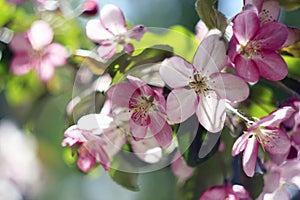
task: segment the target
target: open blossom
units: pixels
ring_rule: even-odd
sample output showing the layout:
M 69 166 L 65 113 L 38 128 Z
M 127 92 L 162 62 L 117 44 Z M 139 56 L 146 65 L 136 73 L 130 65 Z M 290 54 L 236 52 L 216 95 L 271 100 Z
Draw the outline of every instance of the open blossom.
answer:
M 9 45 L 14 54 L 15 55 L 10 64 L 10 68 L 13 73 L 17 75 L 23 75 L 28 73 L 33 68 L 41 80 L 47 82 L 54 75 L 55 67 L 61 66 L 65 64 L 68 54 L 66 49 L 61 45 L 57 43 L 51 43 L 53 39 L 53 32 L 49 24 L 44 21 L 39 20 L 33 23 L 27 33 L 16 34 Z
M 98 20 L 94 19 L 89 21 L 86 26 L 86 33 L 88 38 L 95 42 L 100 44 L 97 51 L 101 58 L 107 60 L 114 56 L 119 45 L 120 50 L 124 50 L 127 54 L 131 55 L 134 49 L 133 45 L 129 42 L 131 39 L 140 40 L 146 31 L 146 28 L 142 25 L 138 25 L 129 30 L 127 28 L 124 16 L 122 11 L 118 7 L 109 4 L 103 7 L 100 12 L 100 19 Z
M 250 200 L 251 198 L 247 190 L 241 185 L 224 185 L 222 186 L 215 186 L 210 188 L 202 194 L 199 200 L 222 200 L 226 199 L 231 200 L 239 200 L 237 199 L 244 200 Z
M 268 151 L 271 154 L 284 154 L 289 151 L 291 145 L 290 140 L 287 134 L 279 128 L 277 126 L 283 121 L 289 118 L 293 113 L 294 109 L 290 107 L 282 107 L 273 112 L 269 115 L 261 118 L 250 126 L 246 132 L 236 140 L 233 146 L 232 151 L 232 155 L 235 156 L 244 150 L 242 161 L 243 169 L 247 176 L 252 177 L 254 174 L 255 167 L 258 154 L 259 144 L 261 144 L 264 150 Z
M 265 200 L 274 199 L 287 200 L 291 199 L 291 197 L 288 191 L 287 186 L 291 186 L 295 188 L 300 189 L 300 163 L 298 159 L 294 159 L 296 160 L 289 160 L 282 164 L 278 166 L 272 163 L 266 163 L 265 166 L 267 168 L 267 172 L 264 176 L 264 187 L 262 192 L 258 198 L 258 200 Z
M 195 113 L 197 116 L 200 123 L 210 132 L 218 132 L 222 130 L 226 116 L 225 107 L 225 100 L 233 102 L 239 102 L 246 99 L 249 93 L 249 89 L 247 85 L 243 80 L 236 76 L 228 73 L 224 73 L 220 72 L 224 67 L 227 59 L 226 55 L 224 42 L 220 39 L 218 35 L 212 35 L 205 38 L 201 43 L 194 57 L 193 64 L 190 63 L 180 57 L 176 56 L 166 59 L 161 63 L 160 72 L 162 79 L 172 88 L 174 88 L 167 97 L 167 115 L 171 122 L 180 123 L 187 119 Z
M 284 44 L 288 36 L 288 32 L 287 28 L 284 24 L 277 22 L 270 22 L 261 26 L 259 17 L 258 17 L 257 13 L 251 10 L 246 10 L 236 16 L 233 22 L 233 36 L 229 44 L 228 54 L 231 61 L 234 65 L 237 74 L 246 81 L 251 82 L 257 82 L 261 76 L 269 80 L 276 81 L 284 79 L 288 72 L 287 65 L 281 56 L 277 52 Z
M 84 172 L 87 172 L 93 168 L 98 161 L 101 164 L 105 170 L 109 170 L 110 166 L 110 160 L 108 155 L 104 148 L 106 144 L 105 140 L 97 135 L 102 134 L 103 129 L 108 127 L 111 120 L 108 116 L 102 115 L 97 116 L 100 118 L 96 123 L 91 123 L 89 116 L 84 116 L 80 118 L 77 124 L 70 127 L 66 130 L 64 134 L 65 138 L 62 143 L 62 146 L 65 146 L 69 145 L 71 147 L 80 146 L 77 150 L 79 156 L 77 162 L 78 167 Z
M 107 93 L 112 103 L 113 107 L 122 107 L 127 109 L 131 113 L 130 118 L 130 131 L 132 135 L 136 140 L 140 140 L 145 138 L 149 131 L 155 137 L 160 146 L 165 148 L 171 144 L 172 138 L 172 130 L 170 126 L 166 121 L 165 100 L 161 93 L 153 89 L 140 79 L 131 76 L 127 76 L 128 82 L 122 82 L 115 85 L 109 89 Z

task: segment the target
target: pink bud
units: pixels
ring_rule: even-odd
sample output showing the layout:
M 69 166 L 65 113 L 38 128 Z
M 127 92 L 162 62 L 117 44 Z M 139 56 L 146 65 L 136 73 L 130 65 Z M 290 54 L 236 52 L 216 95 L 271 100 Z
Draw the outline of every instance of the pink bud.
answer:
M 92 0 L 87 0 L 83 5 L 83 14 L 88 16 L 92 16 L 97 14 L 98 12 L 98 5 L 96 1 Z

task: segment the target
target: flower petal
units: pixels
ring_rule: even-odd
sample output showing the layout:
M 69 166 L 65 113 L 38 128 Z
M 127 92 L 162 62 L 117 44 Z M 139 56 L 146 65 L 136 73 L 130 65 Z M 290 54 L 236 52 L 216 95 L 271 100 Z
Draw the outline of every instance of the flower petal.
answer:
M 194 172 L 194 168 L 191 167 L 187 165 L 185 161 L 181 155 L 179 151 L 180 150 L 177 150 L 173 158 L 171 167 L 174 174 L 181 179 L 185 180 L 192 176 L 193 172 Z
M 261 12 L 259 14 L 259 19 L 260 17 L 261 24 L 265 24 L 274 21 L 278 21 L 279 16 L 280 12 L 280 6 L 279 2 L 278 2 L 274 0 L 270 0 L 268 1 L 264 1 L 262 7 Z
M 295 111 L 294 108 L 293 108 L 289 106 L 285 106 L 285 107 L 280 108 L 272 112 L 267 116 L 260 118 L 260 119 L 255 125 L 255 127 L 262 126 L 275 127 L 279 125 L 282 122 L 290 118 Z M 250 126 L 249 130 L 251 128 Z
M 230 190 L 229 186 L 213 186 L 204 192 L 199 199 L 200 200 L 223 200 L 227 198 L 228 198 L 228 193 Z M 235 199 L 234 196 L 233 199 Z
M 207 37 L 203 40 L 197 50 L 193 60 L 193 64 L 196 69 L 204 76 L 208 76 L 215 72 L 219 72 L 223 67 L 224 69 L 227 60 L 225 44 L 223 40 L 221 39 L 219 35 L 215 34 Z
M 253 39 L 260 27 L 260 22 L 258 17 L 256 13 L 252 11 L 243 11 L 242 13 L 238 14 L 235 18 L 233 22 L 234 23 L 233 28 L 233 32 L 239 44 L 243 45 L 244 47 L 248 42 L 249 41 Z
M 286 77 L 287 73 L 288 73 L 288 69 L 287 65 L 283 59 L 277 52 L 269 51 L 266 51 L 262 52 L 261 56 L 257 56 L 253 57 L 253 60 L 258 68 L 260 75 L 265 78 L 269 80 L 276 81 L 281 80 Z
M 10 43 L 9 42 L 9 46 L 14 53 L 18 53 L 25 52 L 30 53 L 32 50 L 32 48 L 29 40 L 28 37 L 27 33 L 21 33 L 19 34 L 15 34 L 12 39 Z
M 243 56 L 239 55 L 237 55 L 234 60 L 236 72 L 237 72 L 237 75 L 244 79 L 244 80 L 248 82 L 252 82 L 256 83 L 259 79 L 259 73 L 258 68 L 254 61 Z
M 263 131 L 267 131 L 269 140 L 268 141 L 266 144 L 261 144 L 265 147 L 263 148 L 270 153 L 275 154 L 283 154 L 288 152 L 291 146 L 290 141 L 290 140 L 287 134 L 281 130 L 276 128 L 272 129 L 270 129 L 266 127 Z
M 108 40 L 113 38 L 114 37 L 113 34 L 106 30 L 106 28 L 101 24 L 100 20 L 92 19 L 87 22 L 86 29 L 86 34 L 88 38 L 95 42 L 100 43 L 105 40 Z
M 87 151 L 87 149 L 86 151 L 84 146 L 83 145 L 80 149 L 81 151 L 79 152 L 79 156 L 77 160 L 77 165 L 79 168 L 81 170 L 86 173 L 89 171 L 95 166 L 96 162 L 95 158 Z
M 55 68 L 52 63 L 47 60 L 46 60 L 41 59 L 37 60 L 37 65 L 35 66 L 35 70 L 39 77 L 41 81 L 46 82 L 50 80 L 53 76 L 55 71 Z
M 204 128 L 208 131 L 214 133 L 221 131 L 223 129 L 226 116 L 226 114 L 225 101 L 221 99 L 218 99 L 217 94 L 216 94 L 212 92 L 205 96 L 201 95 L 198 106 L 196 112 L 199 121 Z
M 247 142 L 246 147 L 244 151 L 242 160 L 243 168 L 244 171 L 247 176 L 252 177 L 254 176 L 255 169 L 258 152 L 259 144 L 256 138 L 254 137 L 252 137 L 247 140 Z
M 140 141 L 138 140 L 144 139 L 147 133 L 148 127 L 149 126 L 141 126 L 137 124 L 132 120 L 130 120 L 130 129 L 131 133 L 135 140 Z
M 172 143 L 172 129 L 165 119 L 161 114 L 157 112 L 158 113 L 150 115 L 151 121 L 149 127 L 152 133 L 156 139 L 158 143 L 161 147 L 166 148 Z
M 195 109 L 197 106 L 198 100 L 197 102 L 197 97 L 196 93 L 192 90 L 181 88 L 177 89 L 175 89 L 171 91 L 172 92 L 168 94 L 166 106 L 167 106 L 167 114 L 170 121 L 174 123 L 180 123 L 184 121 L 195 113 Z
M 191 80 L 192 75 L 193 77 L 194 68 L 192 65 L 182 58 L 177 56 L 173 56 L 173 57 L 165 59 L 161 64 L 159 71 L 160 74 L 162 78 L 170 87 L 175 88 L 183 87 L 187 85 L 188 85 Z
M 142 160 L 148 163 L 155 163 L 161 160 L 163 154 L 162 150 L 154 137 L 147 137 L 142 140 L 138 141 L 134 140 L 130 140 L 130 143 L 133 151 L 135 155 L 139 157 Z
M 105 151 L 102 146 L 106 145 L 106 143 L 102 138 L 98 137 L 98 138 L 92 141 L 90 141 L 84 144 L 89 152 L 96 160 L 96 161 L 100 163 L 107 172 L 110 168 L 110 160 L 107 153 Z
M 100 57 L 105 60 L 108 60 L 114 56 L 117 50 L 117 44 L 115 43 L 107 42 L 106 41 L 104 45 L 104 43 L 98 47 L 97 51 Z
M 147 30 L 147 28 L 143 25 L 137 25 L 135 26 L 127 32 L 127 37 L 131 39 L 134 39 L 138 41 L 142 38 L 144 34 Z
M 85 115 L 80 118 L 77 123 L 78 128 L 82 129 L 83 130 L 88 130 L 92 131 L 95 130 L 100 130 L 96 132 L 98 133 L 96 134 L 102 134 L 102 129 L 108 129 L 113 120 L 110 116 L 102 114 L 87 114 L 89 115 Z
M 124 34 L 127 30 L 125 19 L 123 13 L 119 8 L 114 5 L 110 4 L 107 4 L 101 9 L 100 14 L 100 20 L 104 27 L 113 34 L 115 35 Z
M 236 156 L 237 155 L 244 150 L 247 144 L 247 141 L 251 135 L 251 132 L 246 132 L 240 136 L 235 142 L 232 148 L 232 156 Z
M 125 48 L 122 50 L 125 50 L 123 51 L 129 55 L 133 55 L 132 54 L 134 50 L 134 47 L 132 43 L 128 43 L 123 46 Z
M 288 30 L 286 26 L 286 25 L 283 24 L 278 22 L 271 22 L 264 25 L 259 29 L 257 33 L 253 39 L 253 41 L 259 41 L 261 50 L 262 49 L 275 50 L 277 50 L 282 47 L 282 46 L 285 42 L 288 36 Z
M 202 20 L 199 20 L 197 24 L 196 25 L 195 29 L 196 35 L 195 34 L 196 39 L 200 42 L 204 39 L 207 34 L 209 30 L 206 25 Z
M 106 143 L 107 144 L 103 146 L 103 148 L 110 158 L 120 151 L 125 144 L 127 140 L 125 134 L 118 128 L 116 128 L 111 131 L 107 132 L 108 131 L 104 132 L 102 137 L 103 139 Z
M 234 75 L 227 73 L 215 73 L 211 80 L 210 81 L 210 86 L 211 86 L 213 90 L 215 90 L 219 97 L 223 99 L 226 99 L 232 102 L 239 102 L 244 100 L 248 97 L 249 93 L 249 88 L 247 84 L 240 78 Z
M 285 42 L 282 46 L 283 47 L 287 47 L 296 43 L 298 38 L 297 34 L 297 30 L 299 29 L 288 27 L 287 26 L 288 30 L 288 36 L 286 41 Z
M 116 106 L 129 108 L 129 105 L 130 99 L 133 94 L 137 88 L 133 85 L 129 83 L 125 82 L 121 82 L 111 87 L 107 92 L 107 94 L 111 101 L 113 107 Z
M 48 59 L 54 66 L 61 66 L 65 64 L 66 62 L 67 56 L 68 58 L 68 53 L 65 47 L 57 43 L 51 43 L 45 50 L 46 58 L 44 59 Z
M 39 21 L 35 21 L 31 26 L 30 30 L 28 32 L 28 37 L 33 49 L 38 50 L 39 50 L 45 47 L 51 43 L 53 38 L 53 33 L 52 29 L 48 23 L 44 21 L 40 20 Z
M 17 54 L 11 61 L 10 66 L 10 70 L 11 70 L 13 74 L 19 75 L 23 75 L 28 73 L 31 70 L 32 66 L 30 58 L 31 57 L 27 54 L 21 53 L 23 54 Z

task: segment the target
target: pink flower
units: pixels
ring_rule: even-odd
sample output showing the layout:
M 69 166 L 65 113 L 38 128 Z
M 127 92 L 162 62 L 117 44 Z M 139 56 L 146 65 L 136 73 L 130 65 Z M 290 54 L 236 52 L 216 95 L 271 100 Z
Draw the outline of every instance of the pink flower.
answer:
M 254 174 L 255 167 L 258 154 L 259 142 L 263 148 L 271 154 L 284 154 L 289 151 L 291 145 L 289 138 L 286 133 L 277 127 L 281 122 L 289 118 L 293 113 L 294 109 L 290 107 L 283 107 L 278 109 L 271 113 L 267 116 L 263 117 L 251 125 L 245 133 L 236 140 L 233 146 L 232 151 L 232 155 L 235 156 L 244 150 L 242 161 L 243 169 L 247 176 L 252 177 Z
M 172 140 L 172 130 L 170 126 L 167 122 L 165 118 L 165 100 L 162 94 L 153 89 L 141 80 L 137 78 L 131 76 L 127 76 L 128 82 L 123 82 L 115 85 L 109 89 L 107 93 L 109 98 L 112 102 L 113 108 L 118 107 L 122 107 L 128 109 L 130 113 L 130 130 L 132 135 L 136 140 L 140 140 L 145 138 L 148 131 L 155 137 L 160 146 L 165 147 L 169 146 Z
M 127 31 L 126 23 L 122 11 L 118 7 L 109 4 L 103 7 L 100 12 L 100 20 L 94 20 L 96 19 L 91 20 L 87 23 L 86 30 L 87 37 L 93 41 L 100 44 L 97 50 L 101 58 L 107 60 L 113 57 L 117 50 L 118 44 L 122 50 L 124 50 L 127 54 L 131 55 L 134 50 L 133 45 L 128 41 L 131 39 L 140 40 L 145 32 L 146 32 L 146 28 L 142 25 L 138 25 Z
M 11 49 L 15 55 L 10 64 L 10 68 L 13 73 L 17 75 L 23 75 L 28 73 L 33 68 L 41 80 L 45 82 L 49 81 L 54 74 L 55 67 L 61 66 L 65 64 L 68 54 L 66 49 L 61 45 L 57 43 L 51 43 L 53 38 L 53 33 L 51 27 L 46 22 L 42 21 L 35 21 L 31 26 L 28 32 L 20 34 L 16 34 L 13 38 L 10 44 Z
M 260 21 L 260 24 L 263 25 L 270 22 L 277 22 L 279 18 L 280 12 L 280 5 L 278 1 L 274 0 L 265 0 L 267 1 L 261 0 L 244 0 L 244 10 L 251 10 L 257 13 L 258 16 Z M 295 28 L 288 27 L 288 35 L 287 39 L 283 45 L 282 46 L 282 47 L 286 47 L 291 45 L 295 43 L 297 39 L 297 35 L 294 29 Z
M 102 165 L 105 170 L 109 170 L 110 166 L 110 160 L 108 155 L 104 148 L 105 145 L 107 144 L 104 139 L 98 136 L 103 133 L 103 129 L 107 128 L 111 122 L 111 118 L 104 115 L 98 115 L 99 119 L 97 121 L 91 122 L 92 118 L 88 115 L 79 119 L 77 124 L 70 127 L 66 130 L 64 134 L 65 138 L 62 143 L 62 146 L 66 146 L 68 145 L 72 148 L 78 145 L 80 146 L 77 151 L 79 155 L 77 162 L 78 167 L 84 172 L 88 172 L 90 170 L 95 166 L 96 162 L 98 162 Z
M 239 102 L 246 99 L 249 93 L 249 89 L 246 83 L 241 79 L 231 74 L 219 72 L 224 68 L 226 61 L 226 52 L 224 42 L 220 39 L 218 35 L 212 35 L 205 38 L 201 43 L 194 57 L 193 64 L 190 63 L 180 57 L 176 56 L 166 59 L 162 63 L 160 69 L 160 73 L 163 80 L 173 89 L 167 98 L 167 115 L 171 122 L 180 123 L 187 119 L 195 113 L 197 116 L 200 123 L 210 132 L 220 132 L 223 128 L 226 115 L 225 108 L 225 100 L 233 102 Z
M 285 42 L 288 36 L 288 31 L 286 25 L 276 22 L 270 22 L 260 26 L 260 20 L 256 12 L 250 11 L 244 11 L 237 15 L 233 21 L 233 38 L 230 40 L 228 54 L 230 59 L 234 65 L 237 74 L 246 81 L 251 82 L 257 82 L 261 76 L 269 80 L 276 81 L 283 79 L 288 73 L 287 65 L 283 59 L 277 52 Z
M 93 16 L 98 13 L 98 5 L 97 1 L 93 0 L 86 0 L 83 4 L 82 8 L 83 12 L 83 14 L 89 16 Z
M 245 200 L 249 200 L 251 199 L 248 192 L 243 186 L 239 185 L 225 185 L 223 186 L 216 186 L 212 187 L 203 193 L 199 199 L 200 200 L 222 200 L 226 199 L 231 200 L 240 200 L 238 199 Z
M 264 176 L 264 187 L 262 192 L 258 198 L 258 200 L 277 199 L 283 200 L 287 200 L 291 199 L 290 195 L 286 187 L 287 186 L 292 186 L 298 189 L 300 189 L 300 164 L 299 160 L 288 160 L 288 161 L 279 166 L 269 163 L 265 164 L 267 168 L 267 172 Z

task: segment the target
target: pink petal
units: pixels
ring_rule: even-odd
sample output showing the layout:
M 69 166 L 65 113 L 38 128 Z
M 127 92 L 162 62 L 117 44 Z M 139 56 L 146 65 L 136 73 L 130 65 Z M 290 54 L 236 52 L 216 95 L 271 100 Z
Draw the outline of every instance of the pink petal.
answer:
M 161 64 L 159 71 L 162 78 L 170 87 L 175 88 L 183 87 L 189 84 L 193 75 L 194 69 L 192 65 L 182 58 L 177 56 L 173 56 L 173 57 L 165 59 Z
M 28 32 L 28 37 L 33 49 L 37 50 L 41 50 L 42 49 L 51 43 L 53 38 L 53 33 L 52 29 L 48 23 L 44 21 L 40 20 L 39 21 L 35 21 L 31 26 L 30 30 Z
M 244 5 L 250 4 L 255 6 L 259 12 L 261 10 L 263 5 L 263 1 L 261 0 L 244 0 Z
M 235 64 L 235 68 L 238 76 L 239 76 L 248 82 L 252 82 L 256 83 L 259 79 L 259 73 L 258 68 L 254 61 L 243 56 L 239 55 L 237 55 L 234 62 Z
M 113 34 L 106 30 L 106 28 L 101 24 L 99 20 L 93 19 L 88 21 L 86 27 L 86 34 L 88 38 L 95 42 L 100 43 L 105 40 L 109 40 L 113 38 L 114 37 Z
M 169 125 L 161 114 L 157 113 L 156 114 L 150 115 L 151 121 L 151 125 L 150 123 L 149 127 L 152 133 L 156 139 L 158 143 L 161 147 L 166 148 L 172 143 L 172 129 L 170 125 Z
M 30 53 L 32 50 L 31 44 L 30 44 L 27 33 L 22 33 L 14 35 L 14 36 L 9 44 L 9 46 L 12 50 L 15 53 L 19 53 L 24 52 L 30 54 Z
M 245 100 L 249 95 L 249 88 L 247 84 L 240 78 L 234 75 L 227 73 L 215 73 L 211 80 L 210 81 L 210 85 L 212 89 L 216 91 L 220 98 L 230 100 L 228 101 L 235 102 L 239 102 Z
M 117 44 L 115 43 L 106 42 L 106 43 L 99 46 L 97 50 L 98 53 L 101 58 L 105 60 L 108 60 L 114 56 L 117 50 Z
M 284 179 L 287 183 L 292 184 L 297 187 L 300 188 L 300 183 L 299 179 L 300 175 L 300 164 L 299 159 L 295 159 L 293 160 L 289 160 L 282 165 L 281 168 L 281 175 L 282 179 Z
M 269 80 L 276 81 L 281 80 L 286 77 L 288 73 L 288 69 L 287 65 L 281 56 L 276 52 L 269 51 L 265 51 L 263 52 L 262 52 L 261 56 L 257 56 L 253 57 L 253 60 L 258 68 L 260 75 L 265 78 Z
M 242 160 L 243 166 L 244 171 L 247 176 L 252 177 L 254 176 L 255 169 L 257 157 L 258 155 L 258 149 L 259 147 L 257 139 L 254 136 L 250 138 L 247 141 L 246 147 L 244 151 Z
M 188 166 L 185 161 L 182 157 L 179 151 L 177 150 L 173 158 L 171 167 L 174 174 L 181 179 L 185 180 L 192 176 L 193 172 L 194 172 L 194 168 Z
M 232 188 L 233 193 L 239 198 L 242 199 L 251 199 L 248 191 L 241 185 L 233 185 Z
M 240 136 L 235 142 L 232 148 L 232 156 L 236 156 L 237 155 L 245 149 L 248 139 L 251 135 L 253 133 L 249 132 L 246 132 Z
M 196 69 L 200 72 L 202 76 L 208 76 L 215 72 L 219 72 L 223 67 L 224 69 L 227 60 L 225 44 L 223 40 L 221 40 L 219 35 L 210 35 L 203 40 L 197 50 L 193 60 L 193 64 Z
M 195 29 L 196 35 L 195 34 L 196 39 L 200 42 L 204 39 L 208 32 L 209 31 L 207 27 L 203 21 L 201 20 L 200 19 L 196 25 Z
M 288 192 L 283 185 L 281 186 L 272 193 L 267 193 L 264 195 L 264 199 L 271 199 L 269 200 L 274 199 L 274 200 L 276 199 L 285 200 L 289 200 L 291 199 L 289 194 Z
M 108 155 L 110 157 L 111 157 L 118 153 L 126 143 L 127 139 L 126 140 L 126 135 L 121 131 L 117 128 L 116 128 L 109 132 L 104 132 L 103 136 L 102 137 L 103 139 L 106 143 L 107 144 L 103 146 L 103 148 Z
M 238 53 L 237 52 L 238 47 L 239 49 L 239 45 L 237 40 L 233 35 L 230 41 L 229 40 L 228 49 L 228 56 L 232 63 L 233 61 L 234 63 L 235 57 L 236 57 Z
M 10 66 L 10 70 L 11 70 L 13 74 L 19 75 L 23 75 L 28 73 L 31 69 L 32 68 L 32 64 L 30 58 L 31 57 L 27 54 L 23 54 L 23 53 L 21 54 L 17 54 L 11 61 Z
M 255 126 L 257 127 L 260 126 L 276 127 L 277 126 L 282 122 L 290 118 L 295 111 L 292 107 L 288 106 L 287 106 L 280 108 L 272 112 L 267 116 L 263 117 L 257 122 Z
M 84 172 L 87 173 L 89 171 L 95 166 L 96 162 L 95 158 L 87 151 L 86 150 L 82 150 L 80 154 L 79 155 L 77 162 L 77 166 Z M 85 147 L 80 147 L 83 148 Z
M 287 27 L 288 29 L 288 35 L 287 39 L 283 45 L 281 46 L 283 47 L 287 47 L 296 43 L 298 38 L 297 34 L 297 30 L 299 29 L 295 28 Z
M 88 16 L 92 16 L 96 14 L 97 14 L 98 10 L 98 5 L 97 1 L 93 0 L 87 0 L 83 3 L 82 7 L 83 13 L 84 14 Z
M 108 4 L 103 7 L 100 12 L 100 20 L 104 27 L 113 34 L 115 35 L 124 34 L 127 30 L 125 19 L 123 13 L 119 8 L 114 5 L 110 4 Z
M 252 11 L 243 11 L 243 12 L 237 15 L 234 20 L 233 31 L 234 35 L 239 43 L 239 44 L 246 45 L 256 34 L 260 27 L 260 22 L 258 17 L 256 13 Z
M 264 185 L 265 183 L 263 191 L 267 193 L 271 193 L 277 189 L 280 183 L 280 176 L 281 178 L 280 172 L 275 170 L 272 170 L 268 172 L 264 177 Z
M 107 94 L 110 99 L 112 103 L 112 106 L 126 107 L 127 109 L 129 106 L 129 102 L 131 97 L 137 88 L 133 85 L 129 83 L 125 82 L 121 82 L 111 87 L 107 92 Z
M 136 140 L 140 140 L 145 138 L 146 134 L 147 134 L 148 126 L 141 126 L 137 124 L 132 120 L 130 120 L 130 130 L 132 135 Z
M 46 82 L 50 80 L 53 76 L 55 71 L 55 68 L 52 63 L 51 63 L 47 60 L 37 60 L 37 65 L 35 66 L 35 70 L 39 77 L 41 81 Z
M 137 156 L 142 160 L 148 163 L 156 163 L 162 159 L 163 154 L 162 150 L 154 137 L 147 137 L 142 140 L 138 141 L 132 140 L 130 141 L 131 147 L 136 156 Z
M 195 113 L 195 109 L 197 106 L 198 101 L 197 100 L 197 96 L 194 90 L 179 88 L 180 89 L 175 89 L 170 93 L 169 94 L 167 98 L 167 114 L 170 121 L 174 123 L 180 123 L 184 121 Z
M 145 26 L 143 25 L 139 25 L 135 26 L 127 32 L 127 37 L 131 39 L 134 39 L 138 41 L 142 38 L 144 34 L 147 30 Z
M 201 94 L 198 106 L 196 112 L 198 119 L 202 126 L 208 131 L 214 133 L 221 131 L 223 129 L 226 116 L 225 100 L 219 99 L 215 93 L 211 92 L 205 96 Z
M 271 22 L 264 25 L 259 29 L 257 33 L 253 39 L 253 41 L 259 41 L 260 43 L 260 48 L 263 49 L 273 50 L 277 50 L 282 47 L 282 46 L 285 42 L 288 36 L 288 30 L 286 26 L 286 25 L 283 24 L 278 22 Z
M 113 120 L 113 118 L 107 115 L 101 114 L 88 114 L 83 116 L 78 120 L 77 124 L 78 128 L 82 129 L 83 130 L 89 130 L 91 131 L 96 130 L 100 130 L 96 133 L 98 134 L 102 134 L 102 130 L 105 129 L 109 128 Z
M 104 140 L 102 138 L 98 137 L 96 140 L 90 141 L 86 143 L 85 142 L 86 147 L 89 152 L 96 160 L 96 161 L 100 163 L 107 172 L 110 168 L 110 160 L 107 153 L 105 151 L 102 146 L 103 146 L 106 144 Z
M 269 134 L 268 135 L 269 142 L 265 143 L 267 144 L 262 144 L 265 150 L 273 154 L 283 154 L 288 152 L 291 146 L 290 141 L 290 140 L 287 134 L 279 129 L 276 128 L 272 129 L 265 128 L 264 131 L 268 131 Z
M 280 6 L 279 2 L 272 0 L 267 0 L 269 1 L 264 1 L 263 4 L 261 11 L 259 14 L 259 19 L 260 17 L 261 24 L 270 23 L 268 22 L 278 21 L 279 16 L 280 12 Z
M 46 47 L 46 48 L 44 53 L 46 54 L 45 58 L 55 66 L 61 66 L 65 64 L 66 62 L 67 56 L 68 58 L 68 53 L 65 47 L 57 43 L 53 43 Z
M 207 190 L 203 193 L 199 199 L 200 200 L 223 200 L 227 198 L 228 198 L 228 190 L 230 186 L 215 186 L 213 187 L 212 187 Z

